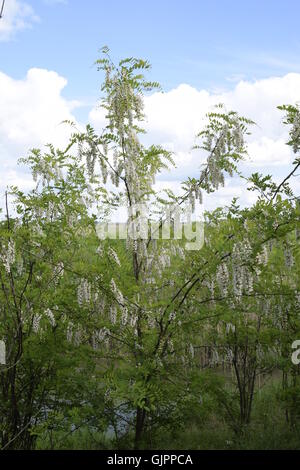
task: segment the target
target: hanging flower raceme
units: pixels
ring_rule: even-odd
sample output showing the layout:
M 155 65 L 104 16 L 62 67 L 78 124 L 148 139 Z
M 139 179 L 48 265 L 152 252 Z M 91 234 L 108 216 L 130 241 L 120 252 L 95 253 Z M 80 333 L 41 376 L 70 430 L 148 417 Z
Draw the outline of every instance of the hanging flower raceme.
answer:
M 32 328 L 35 333 L 38 333 L 40 330 L 40 322 L 42 318 L 42 315 L 38 314 L 34 314 L 32 324 Z
M 119 304 L 123 304 L 124 303 L 124 299 L 123 295 L 117 286 L 113 278 L 112 278 L 110 283 L 112 291 L 115 297 Z
M 113 303 L 110 307 L 110 320 L 113 325 L 115 325 L 117 320 L 117 310 L 114 304 Z
M 83 306 L 85 303 L 89 303 L 91 299 L 91 286 L 87 279 L 82 279 L 77 289 L 77 298 L 79 306 Z
M 53 328 L 54 327 L 56 326 L 56 322 L 54 314 L 48 307 L 45 312 L 45 314 L 49 320 L 49 322 Z
M 113 260 L 120 268 L 121 266 L 121 264 L 117 254 L 114 249 L 110 247 L 108 250 L 108 254 L 109 258 Z
M 237 242 L 234 246 L 232 252 L 232 273 L 233 291 L 236 297 L 239 298 L 245 293 L 253 293 L 253 274 L 249 266 L 250 256 L 252 252 L 250 242 L 246 239 L 242 242 Z
M 220 289 L 221 294 L 225 297 L 228 295 L 229 275 L 228 267 L 227 267 L 226 263 L 222 263 L 222 264 L 218 266 L 217 272 L 216 275 L 216 279 Z
M 6 248 L 3 247 L 1 251 L 0 258 L 2 262 L 7 273 L 11 273 L 11 268 L 15 261 L 16 257 L 15 244 L 13 240 L 9 240 Z

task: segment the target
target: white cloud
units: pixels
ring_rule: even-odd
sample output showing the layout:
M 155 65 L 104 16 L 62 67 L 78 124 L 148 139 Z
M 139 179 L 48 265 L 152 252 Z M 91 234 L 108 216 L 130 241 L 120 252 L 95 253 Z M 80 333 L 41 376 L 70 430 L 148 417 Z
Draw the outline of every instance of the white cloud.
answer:
M 38 16 L 34 12 L 33 8 L 29 4 L 22 1 L 16 0 L 9 0 L 5 2 L 3 13 L 3 16 L 0 20 L 0 41 L 8 41 L 12 39 L 17 32 L 31 27 L 34 22 L 39 21 Z M 1 3 L 2 6 L 2 0 Z
M 274 174 L 278 181 L 288 172 L 293 158 L 292 152 L 285 144 L 287 137 L 287 129 L 282 123 L 282 113 L 276 109 L 277 104 L 294 103 L 300 100 L 300 74 L 289 74 L 284 76 L 251 82 L 240 81 L 231 91 L 216 93 L 196 89 L 186 84 L 182 84 L 176 88 L 166 93 L 155 93 L 145 98 L 145 108 L 147 119 L 145 123 L 148 133 L 144 138 L 146 144 L 158 143 L 174 152 L 177 168 L 159 175 L 157 184 L 160 189 L 165 185 L 178 193 L 181 182 L 189 176 L 198 176 L 204 155 L 197 151 L 191 151 L 195 134 L 204 126 L 205 116 L 215 103 L 224 102 L 228 109 L 234 109 L 257 122 L 258 126 L 253 129 L 253 134 L 249 139 L 249 161 L 242 167 L 245 172 L 257 171 Z M 26 189 L 30 184 L 30 176 L 26 170 L 16 166 L 17 159 L 27 153 L 29 148 L 42 146 L 49 141 L 62 148 L 67 142 L 70 131 L 68 127 L 59 124 L 62 120 L 69 119 L 75 121 L 73 110 L 80 103 L 64 99 L 62 92 L 68 81 L 55 72 L 42 69 L 31 68 L 23 80 L 16 80 L 0 72 L 0 190 L 2 194 L 7 184 L 17 184 Z M 217 192 L 206 197 L 206 207 L 210 208 L 219 204 L 229 204 L 232 197 L 239 196 L 242 204 L 253 201 L 254 195 L 246 190 L 245 182 L 237 178 L 226 180 L 226 185 Z M 105 111 L 96 106 L 90 112 L 89 119 L 96 129 L 102 128 L 105 123 Z
M 286 139 L 282 138 L 276 139 L 272 139 L 266 136 L 262 136 L 257 140 L 255 140 L 249 143 L 248 147 L 249 159 L 249 166 L 253 167 L 272 166 L 283 166 L 291 164 L 291 152 L 290 148 L 286 144 Z
M 221 102 L 225 104 L 227 109 L 232 109 L 253 120 L 258 124 L 252 128 L 252 136 L 248 137 L 249 145 L 249 160 L 242 166 L 245 172 L 259 171 L 274 174 L 279 178 L 287 174 L 293 159 L 293 155 L 290 148 L 285 145 L 288 135 L 288 128 L 282 124 L 283 114 L 276 107 L 281 104 L 294 103 L 300 100 L 300 73 L 291 73 L 281 77 L 273 77 L 253 82 L 240 81 L 231 91 L 213 93 L 206 90 L 198 90 L 185 83 L 166 93 L 156 93 L 145 98 L 145 110 L 147 117 L 146 127 L 148 134 L 145 139 L 146 144 L 155 143 L 160 144 L 175 152 L 175 160 L 178 168 L 160 176 L 160 180 L 172 181 L 174 190 L 178 192 L 178 182 L 184 180 L 188 175 L 197 176 L 203 156 L 197 151 L 191 151 L 195 136 L 203 127 L 205 120 L 205 114 L 212 109 L 213 105 Z M 233 196 L 240 196 L 243 203 L 253 201 L 253 193 L 248 192 L 240 180 L 228 180 L 225 188 L 220 189 L 215 195 L 209 195 L 209 205 L 230 200 Z M 90 114 L 90 121 L 98 128 L 104 124 L 104 112 L 100 109 L 95 107 Z
M 18 184 L 24 189 L 30 185 L 30 176 L 27 170 L 17 166 L 18 157 L 25 156 L 30 148 L 42 147 L 45 143 L 52 143 L 56 146 L 63 148 L 67 143 L 71 131 L 68 126 L 59 124 L 66 119 L 76 121 L 71 111 L 80 103 L 73 101 L 68 101 L 61 94 L 68 81 L 55 72 L 42 69 L 32 68 L 28 72 L 25 78 L 21 80 L 16 80 L 0 72 L 0 164 L 1 168 L 0 185 L 0 194 L 4 191 L 6 186 L 12 184 Z

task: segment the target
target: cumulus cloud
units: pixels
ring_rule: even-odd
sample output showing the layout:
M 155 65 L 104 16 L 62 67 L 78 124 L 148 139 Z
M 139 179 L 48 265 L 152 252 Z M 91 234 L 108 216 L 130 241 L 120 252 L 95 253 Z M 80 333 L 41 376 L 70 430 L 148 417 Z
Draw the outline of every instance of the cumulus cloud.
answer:
M 16 33 L 20 31 L 31 27 L 33 23 L 39 21 L 39 17 L 35 13 L 32 7 L 27 3 L 22 1 L 16 0 L 10 0 L 5 2 L 3 16 L 0 20 L 0 41 L 9 41 L 14 37 Z M 2 6 L 2 0 L 1 3 Z
M 31 68 L 23 80 L 16 80 L 0 72 L 0 163 L 1 167 L 0 184 L 0 191 L 2 195 L 6 185 L 17 184 L 26 190 L 31 184 L 30 175 L 23 169 L 17 166 L 17 161 L 20 156 L 24 156 L 30 148 L 42 147 L 48 143 L 52 143 L 56 146 L 62 148 L 67 144 L 70 133 L 69 126 L 59 124 L 66 119 L 76 121 L 72 113 L 75 107 L 80 105 L 80 102 L 66 100 L 61 94 L 67 83 L 66 79 L 60 76 L 55 72 L 43 69 Z
M 238 111 L 242 115 L 255 121 L 257 125 L 252 128 L 252 134 L 248 139 L 248 148 L 249 156 L 242 169 L 248 174 L 255 171 L 274 174 L 279 182 L 281 176 L 286 175 L 293 160 L 293 155 L 290 148 L 285 143 L 288 137 L 288 129 L 282 123 L 283 114 L 277 109 L 277 105 L 289 103 L 293 104 L 300 100 L 300 73 L 291 73 L 281 77 L 273 77 L 253 82 L 239 81 L 232 90 L 224 92 L 210 92 L 206 90 L 199 90 L 187 84 L 182 84 L 167 93 L 155 93 L 145 98 L 145 111 L 147 118 L 145 125 L 148 133 L 145 139 L 146 144 L 157 143 L 162 145 L 174 152 L 177 169 L 161 175 L 160 180 L 173 184 L 174 191 L 178 192 L 178 182 L 183 180 L 189 176 L 198 176 L 203 156 L 197 151 L 190 151 L 195 141 L 195 136 L 204 126 L 206 113 L 216 104 L 223 102 L 228 110 L 232 109 Z M 218 203 L 230 202 L 231 197 L 240 196 L 243 203 L 250 203 L 253 199 L 253 193 L 247 192 L 245 184 L 241 185 L 241 180 L 226 180 L 226 186 L 207 198 L 208 207 Z M 98 128 L 104 125 L 104 112 L 100 109 L 95 107 L 90 113 L 90 121 Z
M 148 134 L 142 138 L 147 146 L 153 143 L 160 144 L 173 151 L 177 168 L 161 174 L 158 179 L 157 186 L 159 190 L 165 186 L 179 193 L 180 183 L 188 177 L 199 175 L 200 167 L 203 162 L 203 153 L 190 150 L 194 143 L 196 133 L 204 127 L 205 115 L 215 104 L 223 102 L 228 109 L 233 109 L 257 122 L 249 139 L 249 159 L 243 164 L 242 171 L 247 174 L 256 171 L 273 174 L 278 182 L 289 172 L 293 158 L 292 150 L 285 145 L 288 135 L 288 129 L 282 123 L 282 113 L 275 107 L 279 104 L 294 103 L 300 100 L 300 74 L 293 74 L 251 82 L 239 81 L 231 91 L 215 92 L 196 89 L 187 84 L 182 84 L 166 93 L 155 93 L 145 98 L 146 127 Z M 7 184 L 17 184 L 26 189 L 31 185 L 30 175 L 16 166 L 17 159 L 25 154 L 29 148 L 40 147 L 49 142 L 62 148 L 67 143 L 70 132 L 69 128 L 59 124 L 66 119 L 74 120 L 73 110 L 81 103 L 67 100 L 61 95 L 68 81 L 55 72 L 42 69 L 31 68 L 23 80 L 16 80 L 0 72 L 0 193 Z M 237 178 L 228 178 L 223 188 L 205 199 L 206 208 L 211 208 L 221 204 L 229 204 L 232 197 L 239 196 L 242 204 L 251 203 L 255 195 L 246 190 L 246 182 Z M 98 131 L 105 125 L 105 110 L 96 106 L 90 110 L 89 119 Z M 294 185 L 296 190 L 300 189 L 300 184 L 295 180 Z

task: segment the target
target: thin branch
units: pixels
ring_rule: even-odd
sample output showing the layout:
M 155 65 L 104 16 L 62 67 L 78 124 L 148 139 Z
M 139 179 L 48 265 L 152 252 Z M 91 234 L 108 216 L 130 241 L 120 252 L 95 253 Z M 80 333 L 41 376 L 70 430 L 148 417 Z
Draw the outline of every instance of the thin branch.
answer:
M 281 188 L 294 174 L 300 166 L 300 160 L 298 163 L 286 178 L 280 183 L 275 192 L 272 198 L 272 200 L 274 200 L 276 196 L 279 192 Z
M 2 3 L 2 5 L 0 13 L 0 20 L 3 16 L 3 12 L 5 3 L 5 0 L 3 0 Z

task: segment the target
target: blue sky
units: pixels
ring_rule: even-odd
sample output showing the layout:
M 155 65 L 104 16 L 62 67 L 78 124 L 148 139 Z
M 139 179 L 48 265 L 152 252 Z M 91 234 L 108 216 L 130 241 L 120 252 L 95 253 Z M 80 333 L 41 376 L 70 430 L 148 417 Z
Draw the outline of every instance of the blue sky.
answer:
M 195 133 L 199 131 L 205 114 L 215 102 L 221 102 L 256 121 L 258 125 L 250 139 L 248 171 L 272 172 L 279 180 L 287 171 L 293 159 L 285 145 L 287 130 L 282 127 L 280 114 L 276 108 L 278 104 L 300 102 L 300 37 L 299 30 L 300 0 L 184 0 L 154 0 L 150 2 L 111 0 L 6 0 L 3 17 L 0 21 L 0 163 L 2 170 L 0 174 L 0 192 L 8 183 L 29 185 L 27 177 L 16 165 L 17 158 L 31 147 L 55 140 L 61 145 L 65 136 L 57 124 L 64 119 L 76 119 L 80 125 L 91 122 L 97 129 L 104 125 L 103 114 L 94 106 L 100 96 L 101 75 L 93 64 L 101 47 L 108 44 L 115 60 L 130 56 L 146 58 L 152 63 L 150 78 L 160 82 L 166 94 L 156 94 L 146 99 L 146 112 L 148 120 L 149 142 L 160 143 L 175 152 L 178 169 L 165 178 L 166 182 L 179 185 L 183 177 L 198 171 L 199 165 L 197 157 L 191 157 L 190 151 Z M 240 182 L 231 179 L 219 203 L 235 195 L 244 197 L 245 191 Z
M 17 33 L 10 42 L 0 42 L 0 69 L 14 78 L 22 78 L 30 67 L 39 67 L 54 70 L 68 79 L 68 86 L 64 91 L 65 97 L 93 102 L 98 95 L 99 85 L 101 79 L 92 65 L 102 45 L 107 44 L 116 58 L 132 55 L 149 59 L 153 66 L 152 77 L 160 81 L 166 91 L 182 83 L 187 83 L 198 88 L 218 89 L 229 88 L 240 78 L 257 79 L 294 71 L 299 73 L 300 65 L 298 60 L 300 49 L 299 25 L 300 5 L 299 0 L 253 0 L 249 1 L 227 0 L 154 0 L 150 2 L 113 0 L 109 1 L 95 0 L 27 0 L 40 20 L 32 22 L 32 27 Z

